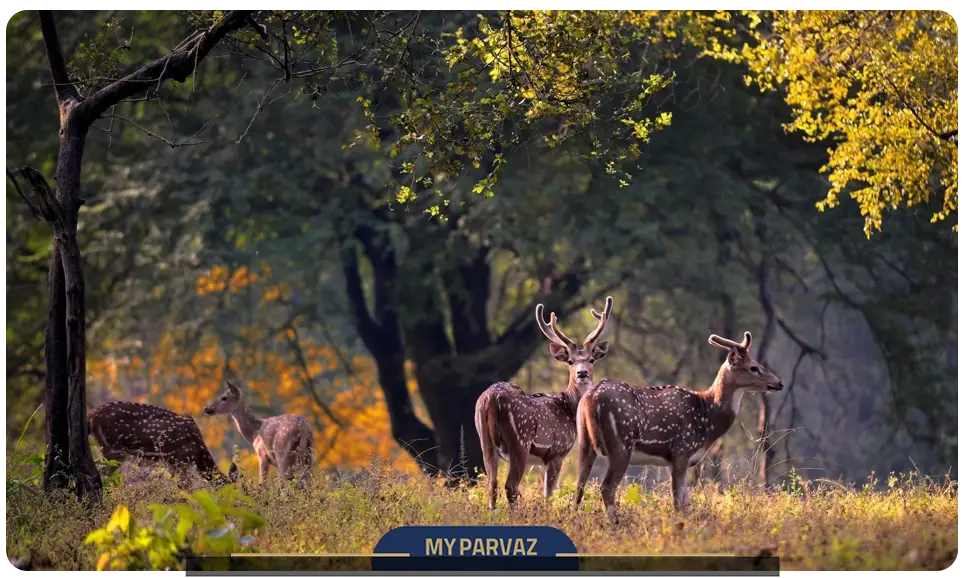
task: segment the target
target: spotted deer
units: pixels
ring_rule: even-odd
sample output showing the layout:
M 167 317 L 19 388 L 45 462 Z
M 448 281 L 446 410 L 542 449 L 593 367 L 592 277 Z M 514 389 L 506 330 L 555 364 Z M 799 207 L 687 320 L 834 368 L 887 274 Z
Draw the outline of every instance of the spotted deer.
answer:
M 489 485 L 489 506 L 494 510 L 497 496 L 497 477 L 500 458 L 510 463 L 505 489 L 508 502 L 512 507 L 518 496 L 521 479 L 527 466 L 539 464 L 543 465 L 544 495 L 547 499 L 555 489 L 562 463 L 575 441 L 575 412 L 580 399 L 593 383 L 593 364 L 608 355 L 609 341 L 598 341 L 606 326 L 613 307 L 613 298 L 608 296 L 603 314 L 590 310 L 599 323 L 580 346 L 557 328 L 555 314 L 551 312 L 549 324 L 544 321 L 542 304 L 538 304 L 535 311 L 538 326 L 548 341 L 551 358 L 569 365 L 569 381 L 566 391 L 553 394 L 539 393 L 527 396 L 517 385 L 507 382 L 498 382 L 486 389 L 476 402 L 475 421 L 482 448 L 484 466 Z
M 259 419 L 247 408 L 242 390 L 230 380 L 226 380 L 226 389 L 209 405 L 203 410 L 206 415 L 230 414 L 243 438 L 253 445 L 259 459 L 259 483 L 264 484 L 270 465 L 277 467 L 282 480 L 291 481 L 297 473 L 301 474 L 296 484 L 301 489 L 311 474 L 314 444 L 312 428 L 303 417 L 289 414 Z
M 699 393 L 676 386 L 638 387 L 619 380 L 603 379 L 584 396 L 577 410 L 577 467 L 578 475 L 574 506 L 582 501 L 585 485 L 598 453 L 608 458 L 608 466 L 601 483 L 602 498 L 611 521 L 618 524 L 615 502 L 616 490 L 630 464 L 667 466 L 671 468 L 673 504 L 677 510 L 685 510 L 690 503 L 685 481 L 686 470 L 699 462 L 712 446 L 734 424 L 744 392 L 776 392 L 784 388 L 781 379 L 750 357 L 751 333 L 746 331 L 741 344 L 712 334 L 708 342 L 729 352 L 710 388 Z
M 101 448 L 104 458 L 120 461 L 130 458 L 138 458 L 165 464 L 170 472 L 177 476 L 179 484 L 184 484 L 187 474 L 191 467 L 196 468 L 200 476 L 217 487 L 236 482 L 239 470 L 235 464 L 231 465 L 228 476 L 222 474 L 204 441 L 196 422 L 189 416 L 178 414 L 158 406 L 126 401 L 113 401 L 91 410 L 88 414 L 89 432 Z

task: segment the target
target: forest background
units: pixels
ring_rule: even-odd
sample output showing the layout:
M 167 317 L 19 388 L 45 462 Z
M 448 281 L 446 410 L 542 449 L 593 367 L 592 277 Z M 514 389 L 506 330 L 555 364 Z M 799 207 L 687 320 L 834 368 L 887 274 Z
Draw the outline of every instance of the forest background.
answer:
M 957 475 L 957 27 L 941 12 L 634 13 L 306 12 L 262 11 L 241 19 L 181 81 L 157 80 L 99 112 L 86 136 L 77 235 L 86 282 L 86 395 L 89 408 L 114 399 L 143 400 L 194 416 L 223 468 L 237 451 L 247 472 L 256 472 L 255 457 L 228 420 L 200 415 L 221 385 L 226 363 L 245 380 L 255 413 L 298 413 L 313 423 L 321 468 L 364 469 L 376 458 L 401 471 L 465 475 L 482 465 L 471 415 L 477 395 L 492 382 L 510 379 L 531 393 L 565 388 L 566 368 L 551 359 L 533 318 L 536 302 L 557 313 L 567 334 L 586 334 L 594 323 L 587 310 L 615 296 L 611 352 L 595 372 L 643 384 L 672 383 L 701 390 L 709 385 L 722 358 L 705 338 L 753 331 L 756 357 L 788 384 L 780 395 L 750 397 L 703 475 L 781 483 L 792 475 L 858 481 L 875 471 Z M 44 410 L 21 432 L 44 398 L 51 231 L 8 177 L 6 212 L 7 293 L 6 444 L 44 445 Z M 162 62 L 186 39 L 238 16 L 206 12 L 56 12 L 55 16 L 69 81 L 81 98 L 91 97 L 146 62 Z M 58 93 L 36 12 L 20 12 L 7 23 L 7 168 L 34 167 L 53 185 L 58 156 Z

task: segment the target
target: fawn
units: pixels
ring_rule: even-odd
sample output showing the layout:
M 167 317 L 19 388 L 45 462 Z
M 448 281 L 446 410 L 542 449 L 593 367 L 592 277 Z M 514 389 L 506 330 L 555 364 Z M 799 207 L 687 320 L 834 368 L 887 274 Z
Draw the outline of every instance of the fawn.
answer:
M 569 381 L 567 389 L 559 393 L 526 395 L 517 385 L 507 382 L 498 382 L 486 389 L 476 402 L 475 421 L 483 452 L 483 460 L 489 487 L 489 508 L 495 509 L 499 458 L 509 462 L 509 472 L 505 487 L 508 502 L 512 507 L 519 493 L 518 488 L 527 465 L 543 464 L 544 495 L 547 499 L 555 488 L 564 458 L 570 451 L 575 440 L 575 419 L 577 404 L 585 392 L 592 386 L 593 364 L 608 355 L 609 341 L 599 341 L 612 310 L 613 298 L 608 296 L 602 315 L 592 309 L 591 313 L 598 321 L 597 326 L 580 347 L 557 328 L 555 313 L 550 314 L 550 323 L 545 323 L 542 303 L 536 306 L 537 325 L 549 341 L 549 351 L 554 360 L 569 364 Z
M 203 410 L 206 415 L 230 414 L 243 438 L 253 445 L 259 459 L 259 483 L 263 484 L 270 465 L 275 465 L 282 479 L 288 481 L 293 480 L 296 473 L 301 473 L 296 485 L 300 490 L 309 476 L 312 464 L 314 443 L 312 428 L 302 417 L 288 414 L 259 419 L 247 408 L 242 390 L 230 380 L 226 380 L 226 389 L 215 400 Z
M 616 489 L 630 464 L 667 466 L 671 468 L 673 503 L 676 510 L 685 510 L 690 503 L 685 481 L 686 470 L 699 462 L 710 448 L 734 423 L 744 392 L 773 392 L 784 388 L 781 379 L 750 357 L 751 333 L 746 331 L 741 344 L 712 334 L 708 342 L 729 352 L 710 388 L 699 393 L 676 386 L 638 387 L 619 380 L 603 379 L 582 398 L 577 411 L 577 443 L 578 475 L 574 506 L 582 501 L 585 485 L 598 453 L 608 458 L 608 466 L 601 484 L 602 498 L 611 521 L 618 524 L 615 502 Z

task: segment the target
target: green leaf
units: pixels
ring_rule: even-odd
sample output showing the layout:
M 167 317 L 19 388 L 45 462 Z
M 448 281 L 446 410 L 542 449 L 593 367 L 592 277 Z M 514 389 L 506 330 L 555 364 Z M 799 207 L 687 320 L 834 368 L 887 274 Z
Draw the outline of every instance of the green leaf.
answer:
M 203 489 L 196 492 L 192 495 L 195 502 L 199 504 L 209 515 L 219 515 L 219 509 L 214 499 L 208 491 Z

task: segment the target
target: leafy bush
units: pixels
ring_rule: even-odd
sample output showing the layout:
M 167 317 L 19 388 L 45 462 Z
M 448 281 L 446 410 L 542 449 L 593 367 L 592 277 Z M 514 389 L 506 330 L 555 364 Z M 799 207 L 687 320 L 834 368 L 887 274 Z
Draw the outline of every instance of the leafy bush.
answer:
M 192 494 L 183 493 L 186 503 L 172 504 L 151 504 L 152 519 L 144 524 L 133 520 L 127 507 L 123 505 L 117 507 L 108 523 L 87 536 L 85 543 L 94 544 L 98 549 L 97 570 L 167 570 L 179 566 L 187 556 L 198 555 L 223 556 L 249 548 L 254 540 L 248 534 L 264 525 L 264 519 L 249 508 L 235 505 L 238 500 L 248 506 L 252 505 L 251 499 L 241 493 L 233 486 L 227 486 L 215 492 L 200 489 Z

